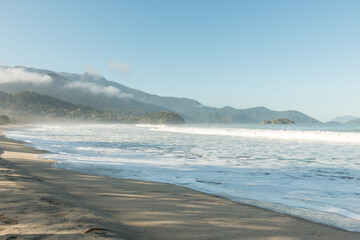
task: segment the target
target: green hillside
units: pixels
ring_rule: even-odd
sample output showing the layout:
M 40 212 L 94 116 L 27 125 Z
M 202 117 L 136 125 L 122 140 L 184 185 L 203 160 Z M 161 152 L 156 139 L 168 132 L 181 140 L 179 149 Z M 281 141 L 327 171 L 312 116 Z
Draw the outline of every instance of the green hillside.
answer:
M 78 104 L 74 104 L 64 101 L 58 99 L 48 95 L 43 95 L 33 92 L 26 91 L 14 94 L 10 94 L 0 91 L 0 110 L 4 113 L 15 116 L 15 118 L 23 120 L 35 120 L 39 121 L 50 120 L 57 120 L 61 119 L 70 120 L 97 121 L 131 123 L 146 123 L 163 124 L 184 123 L 184 121 L 178 114 L 171 112 L 164 112 L 158 113 L 157 118 L 150 118 L 146 116 L 136 116 L 121 114 L 117 114 L 102 110 L 97 110 L 91 107 Z

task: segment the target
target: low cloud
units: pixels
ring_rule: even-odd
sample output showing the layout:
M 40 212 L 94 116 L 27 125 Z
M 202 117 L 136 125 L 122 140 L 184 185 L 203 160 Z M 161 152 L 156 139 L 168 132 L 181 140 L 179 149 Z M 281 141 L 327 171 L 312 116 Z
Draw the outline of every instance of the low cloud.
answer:
M 130 73 L 130 67 L 128 63 L 121 62 L 115 61 L 110 61 L 108 64 L 110 68 L 123 74 L 126 75 Z
M 85 69 L 86 73 L 95 77 L 99 77 L 98 78 L 102 77 L 102 74 L 100 70 L 89 67 L 86 67 Z
M 119 90 L 119 89 L 112 86 L 104 86 L 100 85 L 90 82 L 79 81 L 75 81 L 75 82 L 68 83 L 65 87 L 71 89 L 79 89 L 90 92 L 97 95 L 105 95 L 111 97 L 127 98 L 131 98 L 134 97 L 130 94 L 124 93 Z
M 24 68 L 6 67 L 0 67 L 0 84 L 4 83 L 19 82 L 37 84 L 48 84 L 52 82 L 52 78 L 49 76 L 45 74 L 41 74 L 32 72 L 26 72 Z

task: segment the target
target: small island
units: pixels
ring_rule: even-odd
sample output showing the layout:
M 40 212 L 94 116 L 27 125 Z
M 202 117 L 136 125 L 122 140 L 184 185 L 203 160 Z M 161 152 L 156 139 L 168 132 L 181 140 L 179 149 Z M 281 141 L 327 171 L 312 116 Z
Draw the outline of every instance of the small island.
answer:
M 278 118 L 280 119 L 270 120 L 272 121 L 268 120 L 265 120 L 259 123 L 262 124 L 295 124 L 295 122 L 290 119 L 284 118 Z

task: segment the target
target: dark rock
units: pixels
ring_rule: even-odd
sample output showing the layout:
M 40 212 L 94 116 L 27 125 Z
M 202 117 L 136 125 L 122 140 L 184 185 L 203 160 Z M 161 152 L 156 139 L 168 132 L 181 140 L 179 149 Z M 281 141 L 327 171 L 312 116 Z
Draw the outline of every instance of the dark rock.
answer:
M 280 119 L 270 120 L 272 121 L 266 120 L 265 120 L 259 123 L 262 124 L 295 124 L 295 122 L 289 119 L 285 118 L 278 118 Z

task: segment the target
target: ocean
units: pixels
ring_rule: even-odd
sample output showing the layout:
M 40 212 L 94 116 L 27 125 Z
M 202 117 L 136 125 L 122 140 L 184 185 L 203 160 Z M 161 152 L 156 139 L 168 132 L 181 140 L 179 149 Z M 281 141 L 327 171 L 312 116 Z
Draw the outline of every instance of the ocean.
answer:
M 25 141 L 32 146 L 52 152 L 39 157 L 57 160 L 55 167 L 111 177 L 170 183 L 190 188 L 236 201 L 287 214 L 352 231 L 360 232 L 360 125 L 331 124 L 301 125 L 182 125 L 175 126 L 151 125 L 97 124 L 39 125 L 6 131 L 6 137 Z

